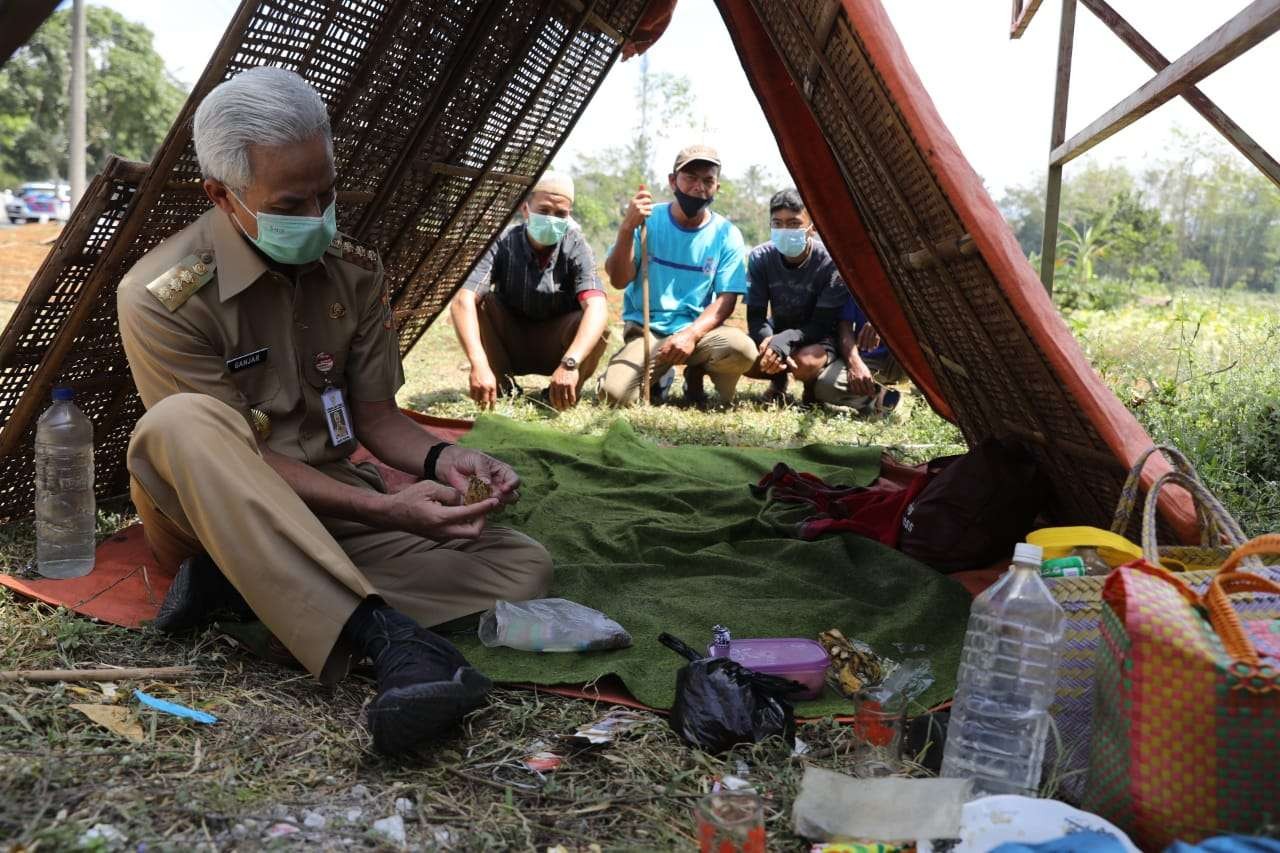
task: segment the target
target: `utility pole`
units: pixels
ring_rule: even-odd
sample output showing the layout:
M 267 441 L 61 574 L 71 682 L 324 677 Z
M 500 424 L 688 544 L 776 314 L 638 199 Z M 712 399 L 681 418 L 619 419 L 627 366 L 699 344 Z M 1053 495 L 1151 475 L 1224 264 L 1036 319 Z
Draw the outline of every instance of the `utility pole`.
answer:
M 71 63 L 69 132 L 69 177 L 72 209 L 77 205 L 83 194 L 86 184 L 86 114 L 85 79 L 86 47 L 85 0 L 74 0 L 72 12 Z

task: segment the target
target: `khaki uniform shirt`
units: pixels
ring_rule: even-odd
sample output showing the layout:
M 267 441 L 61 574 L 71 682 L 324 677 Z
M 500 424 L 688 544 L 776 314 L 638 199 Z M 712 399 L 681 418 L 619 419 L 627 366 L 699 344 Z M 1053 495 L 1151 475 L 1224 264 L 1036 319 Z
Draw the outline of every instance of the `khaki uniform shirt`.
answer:
M 392 400 L 404 381 L 391 308 L 377 253 L 339 234 L 319 261 L 284 272 L 267 264 L 224 213 L 215 207 L 147 254 L 125 276 L 116 295 L 120 328 L 130 368 L 144 405 L 149 408 L 168 395 L 189 392 L 211 395 L 242 413 L 273 451 L 312 465 L 338 461 L 355 450 L 354 438 L 335 448 L 329 436 L 321 395 L 330 387 L 342 389 L 346 402 Z

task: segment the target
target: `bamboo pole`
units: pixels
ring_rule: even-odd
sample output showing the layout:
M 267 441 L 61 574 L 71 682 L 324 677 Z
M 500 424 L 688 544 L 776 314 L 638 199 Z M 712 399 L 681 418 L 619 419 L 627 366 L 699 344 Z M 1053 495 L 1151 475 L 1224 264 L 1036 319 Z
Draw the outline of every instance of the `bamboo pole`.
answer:
M 39 670 L 18 670 L 0 671 L 0 682 L 30 681 L 35 682 L 79 681 L 103 682 L 121 680 L 133 680 L 148 679 L 163 680 L 196 675 L 197 669 L 193 666 L 173 666 L 169 667 L 137 668 L 63 669 Z
M 647 221 L 643 221 L 640 226 L 640 249 L 641 255 L 640 274 L 642 300 L 643 332 L 642 398 L 642 405 L 649 406 L 651 391 L 652 375 L 650 325 L 650 294 L 649 271 L 649 255 L 647 249 Z

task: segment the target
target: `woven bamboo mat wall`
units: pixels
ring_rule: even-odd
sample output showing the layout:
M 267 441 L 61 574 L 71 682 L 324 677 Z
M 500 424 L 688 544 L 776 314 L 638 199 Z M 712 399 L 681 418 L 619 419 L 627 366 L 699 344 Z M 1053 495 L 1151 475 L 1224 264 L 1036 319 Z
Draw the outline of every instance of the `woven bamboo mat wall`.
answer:
M 1054 480 L 1053 517 L 1107 528 L 1126 472 L 1091 421 L 1060 382 L 973 241 L 913 137 L 904 118 L 839 0 L 747 0 L 766 30 L 798 92 L 807 101 L 868 232 L 896 298 L 969 444 L 996 435 L 1025 439 Z
M 190 120 L 201 98 L 216 84 L 246 68 L 269 64 L 294 69 L 313 84 L 330 107 L 339 180 L 339 227 L 380 250 L 398 319 L 402 352 L 419 339 L 561 145 L 642 16 L 646 0 L 244 0 L 174 126 L 150 165 L 113 160 L 93 182 L 0 339 L 0 524 L 32 514 L 34 427 L 54 385 L 70 385 L 95 426 L 97 494 L 102 497 L 126 492 L 125 449 L 141 409 L 119 339 L 114 294 L 121 277 L 142 255 L 207 209 L 190 137 Z

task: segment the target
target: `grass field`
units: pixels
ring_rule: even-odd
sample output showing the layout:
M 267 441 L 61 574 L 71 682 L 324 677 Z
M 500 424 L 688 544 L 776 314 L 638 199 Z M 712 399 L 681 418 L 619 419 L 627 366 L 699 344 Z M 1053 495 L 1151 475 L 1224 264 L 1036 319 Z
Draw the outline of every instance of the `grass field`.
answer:
M 898 411 L 888 418 L 868 420 L 834 412 L 774 407 L 761 403 L 761 395 L 769 385 L 764 381 L 743 379 L 734 405 L 701 411 L 678 403 L 682 381 L 678 378 L 673 390 L 677 405 L 634 409 L 621 413 L 597 402 L 591 381 L 584 390 L 585 402 L 562 415 L 531 399 L 501 402 L 496 412 L 520 420 L 541 422 L 552 428 L 574 433 L 599 434 L 616 417 L 626 417 L 640 433 L 659 443 L 758 446 L 782 446 L 819 442 L 896 445 L 909 459 L 924 458 L 959 451 L 961 439 L 955 427 L 935 415 L 920 395 L 908 390 Z M 405 361 L 406 383 L 399 396 L 401 405 L 441 416 L 471 418 L 478 410 L 467 394 L 469 367 L 446 315 L 441 317 Z M 532 376 L 520 379 L 525 392 L 535 392 L 547 384 L 547 378 Z M 620 345 L 622 328 L 617 316 L 617 299 L 614 303 L 613 348 Z M 745 327 L 744 310 L 740 307 L 730 322 Z M 792 392 L 798 396 L 799 388 L 793 385 Z
M 1280 314 L 1280 297 L 1217 291 L 1183 291 L 1170 301 L 1149 299 L 1117 310 L 1075 313 L 1067 320 L 1102 376 L 1158 441 L 1175 444 L 1189 454 L 1206 480 L 1251 533 L 1280 530 Z M 882 444 L 914 462 L 964 449 L 957 428 L 937 416 L 918 393 L 908 391 L 899 410 L 886 419 L 867 420 L 829 412 L 765 406 L 759 401 L 767 383 L 744 379 L 736 405 L 705 412 L 677 406 L 633 410 L 623 415 L 643 434 L 658 442 L 774 446 L 821 442 Z M 400 397 L 402 405 L 449 417 L 473 417 L 477 411 L 466 395 L 468 365 L 444 317 L 406 359 L 407 384 Z M 554 429 L 583 433 L 600 433 L 617 413 L 590 400 L 562 416 L 530 401 L 503 402 L 497 412 L 516 419 L 537 420 Z M 540 388 L 546 380 L 530 376 L 525 390 Z
M 372 687 L 365 675 L 328 690 L 297 672 L 260 663 L 210 631 L 191 641 L 102 626 L 51 608 L 33 605 L 0 592 L 0 669 L 196 663 L 201 675 L 189 681 L 136 685 L 157 695 L 212 711 L 221 721 L 208 727 L 142 712 L 137 743 L 108 732 L 70 707 L 74 703 L 121 705 L 126 684 L 114 696 L 95 685 L 0 685 L 0 836 L 27 850 L 97 849 L 252 850 L 309 845 L 323 850 L 394 848 L 372 823 L 398 814 L 414 849 L 541 849 L 561 843 L 568 849 L 686 850 L 693 842 L 690 804 L 721 775 L 745 775 L 765 793 L 773 849 L 807 849 L 790 831 L 789 811 L 804 762 L 774 743 L 714 758 L 683 748 L 656 716 L 641 726 L 636 737 L 598 753 L 575 757 L 544 780 L 521 768 L 519 758 L 602 713 L 606 708 L 532 692 L 498 690 L 491 705 L 469 718 L 465 731 L 415 761 L 389 762 L 372 753 L 358 718 Z M 1232 294 L 1181 294 L 1169 305 L 1144 305 L 1070 318 L 1073 327 L 1104 376 L 1156 436 L 1184 447 L 1252 533 L 1280 529 L 1280 302 Z M 659 442 L 779 446 L 818 440 L 893 445 L 907 458 L 920 459 L 957 451 L 958 433 L 913 395 L 888 419 L 865 421 L 823 412 L 765 408 L 758 399 L 763 383 L 747 382 L 740 402 L 727 411 L 664 407 L 625 413 L 640 432 Z M 440 322 L 408 359 L 402 403 L 437 415 L 466 417 L 475 413 L 465 394 L 467 367 L 446 323 Z M 503 403 L 499 413 L 571 432 L 600 432 L 617 414 L 590 401 L 559 417 L 531 402 Z M 847 771 L 851 745 L 848 728 L 825 723 L 801 727 L 811 750 L 805 761 Z M 0 563 L 10 572 L 22 569 L 32 555 L 30 528 L 16 527 L 0 535 Z M 106 508 L 101 520 L 103 534 L 131 519 L 127 506 Z M 120 834 L 120 843 L 84 835 L 99 823 Z M 12 308 L 0 302 L 0 320 Z

